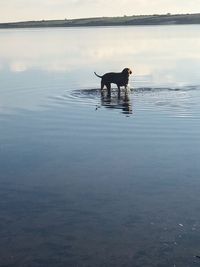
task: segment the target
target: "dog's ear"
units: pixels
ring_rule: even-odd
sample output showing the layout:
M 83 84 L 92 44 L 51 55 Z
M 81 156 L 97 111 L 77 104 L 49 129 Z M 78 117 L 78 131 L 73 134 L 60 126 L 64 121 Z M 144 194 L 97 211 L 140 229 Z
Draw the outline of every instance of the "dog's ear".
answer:
M 129 73 L 129 69 L 128 68 L 124 68 L 122 71 L 122 73 L 127 74 Z

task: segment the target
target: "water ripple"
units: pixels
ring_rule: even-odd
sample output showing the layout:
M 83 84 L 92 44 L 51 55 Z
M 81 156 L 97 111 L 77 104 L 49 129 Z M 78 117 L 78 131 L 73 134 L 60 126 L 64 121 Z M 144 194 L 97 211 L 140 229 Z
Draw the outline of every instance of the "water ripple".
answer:
M 125 114 L 131 114 L 135 111 L 146 112 L 160 112 L 169 116 L 185 118 L 199 117 L 199 113 L 198 104 L 200 97 L 199 93 L 200 86 L 186 86 L 182 87 L 144 87 L 130 88 L 127 94 L 123 89 L 119 96 L 117 89 L 113 89 L 110 95 L 106 94 L 106 89 L 102 95 L 100 89 L 96 88 L 91 88 L 79 89 L 67 91 L 66 90 L 64 94 L 56 96 L 51 96 L 50 98 L 54 105 L 77 105 L 96 106 L 97 110 L 103 107 L 104 108 L 112 110 L 120 111 Z

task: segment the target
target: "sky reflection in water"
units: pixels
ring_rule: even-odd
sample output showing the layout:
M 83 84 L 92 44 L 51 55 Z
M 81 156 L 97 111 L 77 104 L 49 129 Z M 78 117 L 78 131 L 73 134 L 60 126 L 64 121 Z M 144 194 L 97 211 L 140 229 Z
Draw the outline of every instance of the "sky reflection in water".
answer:
M 96 81 L 92 75 L 93 71 L 104 73 L 110 71 L 120 71 L 126 66 L 132 68 L 134 72 L 135 82 L 144 82 L 162 84 L 197 84 L 200 78 L 198 73 L 200 56 L 199 55 L 200 46 L 199 25 L 194 26 L 129 27 L 103 28 L 50 29 L 14 30 L 1 30 L 0 38 L 1 44 L 0 59 L 1 57 L 1 71 L 22 72 L 33 70 L 47 71 L 51 73 L 60 72 L 65 72 L 69 77 L 73 76 L 73 82 L 83 82 L 83 86 L 90 86 Z
M 0 30 L 0 120 L 1 124 L 0 145 L 0 215 L 1 219 L 0 236 L 0 266 L 45 266 L 52 267 L 75 266 L 132 266 L 179 266 L 183 267 L 192 266 L 197 259 L 193 257 L 199 254 L 200 227 L 199 198 L 199 160 L 200 78 L 199 74 L 200 26 L 160 26 L 156 27 L 123 27 L 60 29 Z M 126 66 L 134 70 L 130 80 L 130 89 L 127 94 L 122 90 L 120 97 L 114 86 L 110 97 L 100 92 L 100 80 L 92 73 L 95 71 L 100 74 L 110 71 L 121 71 Z

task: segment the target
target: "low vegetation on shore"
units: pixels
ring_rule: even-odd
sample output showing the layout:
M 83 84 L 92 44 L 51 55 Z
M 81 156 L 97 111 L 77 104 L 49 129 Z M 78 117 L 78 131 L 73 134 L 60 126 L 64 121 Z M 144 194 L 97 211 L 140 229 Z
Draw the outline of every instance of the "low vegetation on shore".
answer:
M 164 15 L 136 15 L 132 16 L 114 17 L 103 17 L 89 18 L 75 19 L 53 20 L 29 21 L 20 22 L 4 23 L 0 23 L 0 28 L 27 28 L 48 27 L 74 27 L 105 26 L 115 26 L 138 25 L 168 25 L 173 24 L 171 25 L 182 24 L 200 24 L 200 14 L 181 14 L 173 15 L 169 13 Z

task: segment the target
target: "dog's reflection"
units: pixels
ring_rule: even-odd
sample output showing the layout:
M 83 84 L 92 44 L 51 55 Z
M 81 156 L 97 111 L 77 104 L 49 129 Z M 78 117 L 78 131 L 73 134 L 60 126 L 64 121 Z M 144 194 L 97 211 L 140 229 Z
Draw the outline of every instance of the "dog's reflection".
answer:
M 117 90 L 117 93 L 111 95 L 111 90 L 102 90 L 101 93 L 101 106 L 103 106 L 107 108 L 116 109 L 121 109 L 123 114 L 131 114 L 133 113 L 132 109 L 132 105 L 130 97 L 130 90 L 126 90 L 122 92 L 120 91 L 122 90 Z

